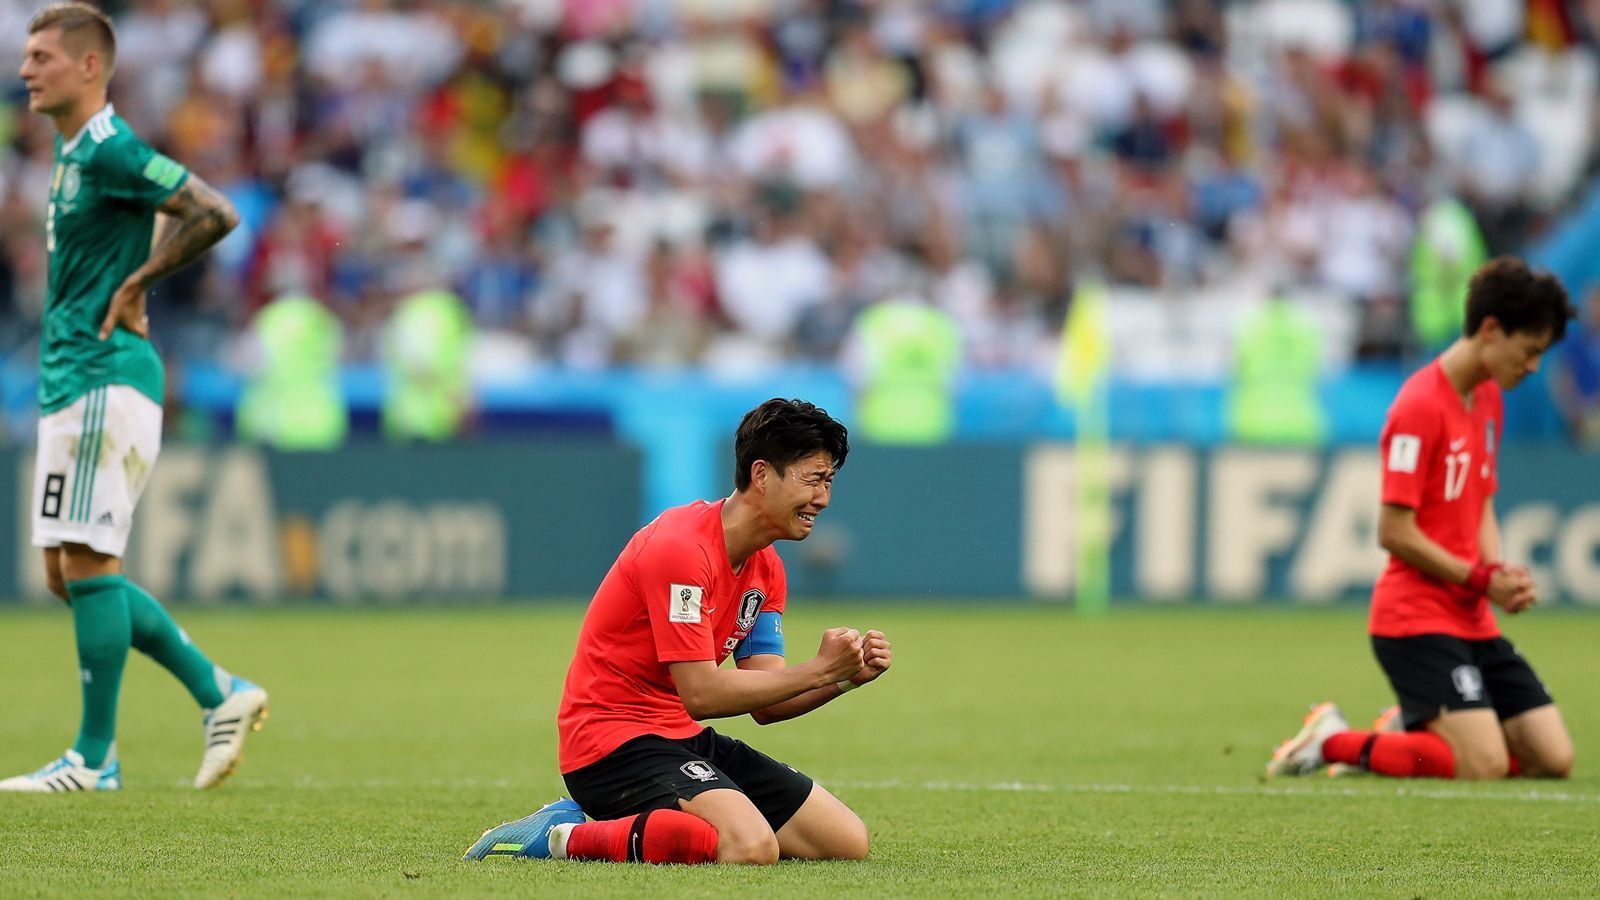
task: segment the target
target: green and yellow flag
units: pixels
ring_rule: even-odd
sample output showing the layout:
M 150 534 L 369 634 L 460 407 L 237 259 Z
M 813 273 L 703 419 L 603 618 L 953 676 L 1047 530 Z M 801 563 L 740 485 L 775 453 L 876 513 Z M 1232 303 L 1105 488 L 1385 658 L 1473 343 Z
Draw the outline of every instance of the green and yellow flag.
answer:
M 1097 280 L 1087 280 L 1077 287 L 1063 329 L 1055 386 L 1059 403 L 1074 410 L 1076 425 L 1075 473 L 1075 605 L 1082 615 L 1099 615 L 1109 607 L 1111 508 L 1110 503 L 1108 378 L 1112 355 L 1106 286 Z

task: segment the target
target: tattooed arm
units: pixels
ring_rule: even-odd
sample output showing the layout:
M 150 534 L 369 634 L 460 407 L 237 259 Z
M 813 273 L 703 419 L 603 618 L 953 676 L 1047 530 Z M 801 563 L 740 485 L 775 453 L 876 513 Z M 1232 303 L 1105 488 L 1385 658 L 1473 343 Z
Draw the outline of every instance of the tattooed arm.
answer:
M 144 337 L 148 337 L 148 319 L 145 309 L 145 293 L 156 280 L 191 263 L 238 225 L 238 215 L 231 202 L 197 176 L 191 174 L 188 180 L 160 204 L 152 250 L 146 262 L 130 276 L 114 294 L 100 332 L 101 339 L 109 338 L 115 326 L 119 325 Z
M 152 254 L 165 238 L 168 230 L 176 226 L 178 220 L 158 210 L 155 216 L 155 222 L 153 230 L 150 249 Z
M 165 227 L 161 228 L 149 259 L 134 274 L 146 288 L 156 280 L 193 262 L 206 250 L 226 236 L 238 223 L 239 217 L 231 202 L 199 177 L 192 174 L 183 186 L 166 198 L 157 209 L 166 217 Z

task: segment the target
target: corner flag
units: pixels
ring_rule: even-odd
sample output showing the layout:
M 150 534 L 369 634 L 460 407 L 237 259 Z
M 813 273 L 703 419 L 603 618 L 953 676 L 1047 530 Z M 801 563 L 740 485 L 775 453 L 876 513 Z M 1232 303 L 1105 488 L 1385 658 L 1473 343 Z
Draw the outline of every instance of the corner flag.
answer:
M 1058 401 L 1075 412 L 1076 426 L 1075 479 L 1075 605 L 1082 615 L 1097 615 L 1108 609 L 1110 596 L 1109 569 L 1111 518 L 1109 475 L 1109 421 L 1108 378 L 1111 356 L 1106 287 L 1095 280 L 1082 282 L 1075 292 L 1063 330 L 1055 384 Z

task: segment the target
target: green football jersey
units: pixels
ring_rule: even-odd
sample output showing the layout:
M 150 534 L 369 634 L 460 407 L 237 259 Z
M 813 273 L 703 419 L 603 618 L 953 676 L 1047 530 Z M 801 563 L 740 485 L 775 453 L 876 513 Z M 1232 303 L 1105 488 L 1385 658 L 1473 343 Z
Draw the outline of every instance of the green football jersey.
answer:
M 114 384 L 129 385 L 161 404 L 165 382 L 160 358 L 149 341 L 119 327 L 103 342 L 98 335 L 114 292 L 150 255 L 156 207 L 188 179 L 187 169 L 146 145 L 108 105 L 92 117 L 71 141 L 57 136 L 45 235 L 49 259 L 47 296 L 41 331 L 39 398 L 42 415 L 60 410 L 93 388 Z

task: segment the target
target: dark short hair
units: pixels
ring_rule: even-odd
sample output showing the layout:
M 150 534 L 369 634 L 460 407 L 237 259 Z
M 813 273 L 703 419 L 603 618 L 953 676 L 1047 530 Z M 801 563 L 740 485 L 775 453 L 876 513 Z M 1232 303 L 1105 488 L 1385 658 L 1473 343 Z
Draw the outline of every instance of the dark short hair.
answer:
M 86 41 L 99 50 L 103 57 L 104 69 L 108 73 L 115 67 L 116 43 L 111 20 L 102 10 L 86 2 L 57 2 L 45 6 L 30 21 L 28 31 L 29 35 L 53 28 L 61 30 L 63 43 L 69 45 L 69 49 L 81 56 Z
M 1477 334 L 1485 318 L 1493 316 L 1507 334 L 1549 334 L 1554 344 L 1564 337 L 1568 320 L 1575 315 L 1566 290 L 1555 276 L 1547 272 L 1534 272 L 1522 259 L 1504 256 L 1490 260 L 1473 275 L 1467 292 L 1464 334 L 1469 337 Z
M 735 435 L 736 470 L 733 477 L 736 490 L 743 491 L 751 485 L 750 471 L 755 461 L 764 459 L 782 475 L 788 466 L 819 451 L 828 452 L 836 471 L 843 466 L 849 449 L 847 428 L 824 410 L 809 402 L 774 398 L 761 404 L 743 417 Z

